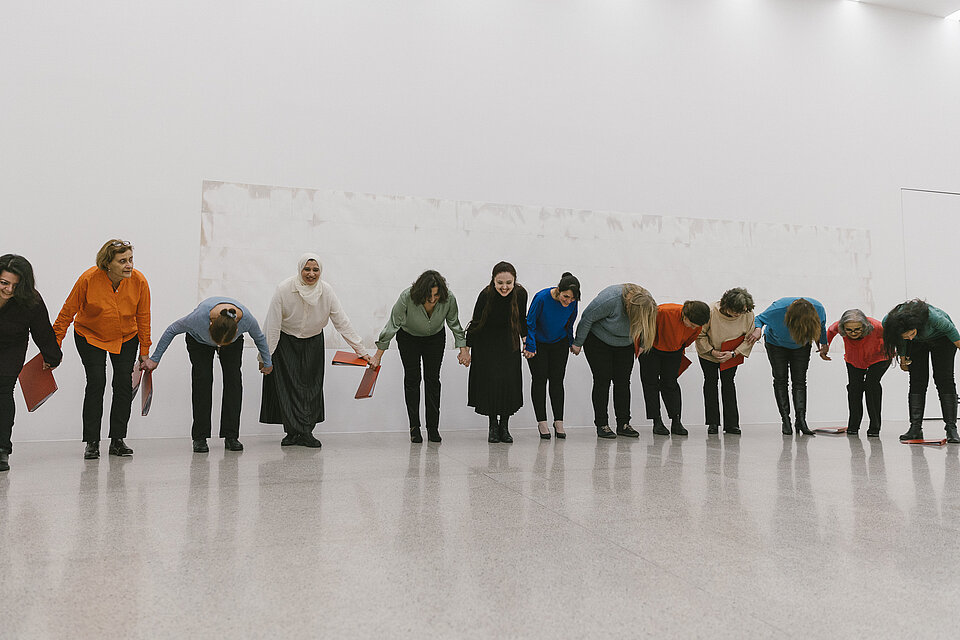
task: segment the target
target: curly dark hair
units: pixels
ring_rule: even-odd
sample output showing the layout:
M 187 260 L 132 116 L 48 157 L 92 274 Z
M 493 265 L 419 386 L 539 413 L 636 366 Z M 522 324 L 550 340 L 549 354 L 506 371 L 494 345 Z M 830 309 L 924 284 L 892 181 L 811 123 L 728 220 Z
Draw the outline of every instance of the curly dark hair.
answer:
M 431 296 L 432 290 L 435 286 L 438 290 L 439 302 L 446 302 L 449 297 L 449 290 L 445 278 L 438 272 L 434 270 L 426 270 L 412 283 L 410 292 L 411 300 L 418 305 L 423 305 Z
M 7 254 L 0 257 L 0 272 L 5 271 L 19 277 L 19 282 L 15 285 L 13 299 L 25 308 L 30 308 L 37 303 L 39 296 L 35 289 L 34 275 L 32 266 L 28 260 L 22 256 L 15 254 Z
M 906 332 L 923 328 L 929 322 L 929 306 L 924 300 L 914 299 L 896 305 L 887 315 L 882 322 L 884 337 L 884 343 L 886 354 L 890 357 L 904 354 L 900 352 L 904 346 L 902 336 Z
M 726 311 L 739 314 L 750 312 L 754 309 L 754 301 L 752 295 L 744 288 L 740 287 L 736 287 L 728 290 L 723 294 L 720 300 L 720 309 Z

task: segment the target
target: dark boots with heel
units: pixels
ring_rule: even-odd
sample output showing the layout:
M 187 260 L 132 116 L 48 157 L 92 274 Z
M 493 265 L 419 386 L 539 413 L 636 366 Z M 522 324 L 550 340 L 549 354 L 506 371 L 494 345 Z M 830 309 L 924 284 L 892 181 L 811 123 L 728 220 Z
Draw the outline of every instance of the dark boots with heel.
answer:
M 923 439 L 922 423 L 925 405 L 925 394 L 919 394 L 913 393 L 908 395 L 909 430 L 905 433 L 899 436 L 899 440 L 916 440 Z M 954 416 L 956 416 L 956 411 L 954 410 Z
M 960 443 L 960 434 L 958 434 L 957 425 L 958 397 L 956 393 L 939 395 L 941 408 L 945 425 L 946 438 L 948 443 Z
M 813 431 L 807 426 L 805 418 L 806 408 L 807 391 L 806 387 L 799 388 L 794 386 L 792 390 L 796 418 L 795 425 L 796 432 L 805 435 L 815 435 Z
M 775 398 L 782 421 L 782 435 L 792 435 L 793 429 L 790 417 L 790 399 L 788 389 L 774 386 L 774 392 Z

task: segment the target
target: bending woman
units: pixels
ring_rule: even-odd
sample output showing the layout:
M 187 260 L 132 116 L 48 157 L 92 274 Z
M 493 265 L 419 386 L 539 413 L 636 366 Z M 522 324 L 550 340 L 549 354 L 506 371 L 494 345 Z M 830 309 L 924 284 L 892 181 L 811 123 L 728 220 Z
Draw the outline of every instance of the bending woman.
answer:
M 193 452 L 208 453 L 207 438 L 211 437 L 211 420 L 214 353 L 219 353 L 223 383 L 219 437 L 224 439 L 225 450 L 242 451 L 243 447 L 239 440 L 240 418 L 242 403 L 242 369 L 243 333 L 249 333 L 256 344 L 262 361 L 260 368 L 264 375 L 272 372 L 272 362 L 266 339 L 253 315 L 238 301 L 224 297 L 212 297 L 203 301 L 190 313 L 167 327 L 150 358 L 143 362 L 143 369 L 150 371 L 155 370 L 175 335 L 184 333 L 191 364 L 193 421 L 192 428 Z
M 60 346 L 70 325 L 74 322 L 74 338 L 84 369 L 86 378 L 82 414 L 84 450 L 84 459 L 99 459 L 100 422 L 103 414 L 103 399 L 106 383 L 106 354 L 109 353 L 113 369 L 109 435 L 111 440 L 109 454 L 119 456 L 133 455 L 133 450 L 125 444 L 133 394 L 131 381 L 135 362 L 147 357 L 151 343 L 151 303 L 149 286 L 143 275 L 133 268 L 133 247 L 129 241 L 113 239 L 106 242 L 97 253 L 96 264 L 81 275 L 63 305 L 53 328 Z
M 527 322 L 526 318 L 527 296 L 526 290 L 516 282 L 516 269 L 509 262 L 499 262 L 493 267 L 491 281 L 479 294 L 467 332 L 467 344 L 471 349 L 471 364 L 468 385 L 468 406 L 473 407 L 478 414 L 488 416 L 489 424 L 488 443 L 512 443 L 513 439 L 508 430 L 509 417 L 522 407 L 521 348 L 521 337 L 527 335 Z
M 321 279 L 322 265 L 318 254 L 306 253 L 299 258 L 297 274 L 281 282 L 273 295 L 263 327 L 274 368 L 273 374 L 263 378 L 260 423 L 282 424 L 285 434 L 280 446 L 299 445 L 318 449 L 322 444 L 312 433 L 316 424 L 324 420 L 323 386 L 325 358 L 323 329 L 330 321 L 356 353 L 369 362 L 370 358 L 331 286 Z
M 8 254 L 0 257 L 0 472 L 9 470 L 9 456 L 12 452 L 11 434 L 15 416 L 15 406 L 13 392 L 19 374 L 23 366 L 28 346 L 28 338 L 31 334 L 42 356 L 44 369 L 53 369 L 61 363 L 62 355 L 49 319 L 48 312 L 42 298 L 35 288 L 32 265 L 23 256 Z
M 805 419 L 807 399 L 806 377 L 810 355 L 810 343 L 819 341 L 820 358 L 827 359 L 826 315 L 823 305 L 813 298 L 786 297 L 776 301 L 755 318 L 755 330 L 753 336 L 757 337 L 761 328 L 766 327 L 764 334 L 765 346 L 772 370 L 774 394 L 782 421 L 782 435 L 791 435 L 793 431 L 790 419 L 790 394 L 788 390 L 788 371 L 792 386 L 796 432 L 808 435 L 815 435 L 808 427 Z
M 901 369 L 909 372 L 908 408 L 909 412 L 909 430 L 900 436 L 901 440 L 923 439 L 922 424 L 931 365 L 944 419 L 947 442 L 960 443 L 957 427 L 957 396 L 954 368 L 956 349 L 960 347 L 960 334 L 949 316 L 941 310 L 918 299 L 898 304 L 882 321 L 886 354 L 890 357 L 899 356 Z
M 442 275 L 433 270 L 427 270 L 420 275 L 414 283 L 400 294 L 376 343 L 377 349 L 370 366 L 379 367 L 383 353 L 387 350 L 392 339 L 396 335 L 404 372 L 404 392 L 412 443 L 421 443 L 420 399 L 421 365 L 425 396 L 425 416 L 429 442 L 442 442 L 439 432 L 440 398 L 440 371 L 445 343 L 444 321 L 453 333 L 455 345 L 459 350 L 458 363 L 469 367 L 470 359 L 464 331 L 459 321 L 457 301 Z
M 639 433 L 630 426 L 630 380 L 635 357 L 651 349 L 655 339 L 657 303 L 647 290 L 635 284 L 628 283 L 609 286 L 602 290 L 586 308 L 577 327 L 572 350 L 577 356 L 583 348 L 593 376 L 592 399 L 598 438 L 638 437 Z M 613 399 L 617 427 L 615 432 L 609 428 L 608 409 L 611 381 L 613 385 Z
M 546 397 L 548 381 L 551 404 L 554 416 L 554 432 L 558 439 L 567 438 L 563 426 L 564 402 L 564 389 L 563 384 L 568 357 L 572 349 L 574 323 L 578 313 L 578 302 L 580 298 L 580 285 L 578 279 L 568 272 L 564 272 L 557 286 L 541 290 L 533 297 L 526 315 L 527 331 L 523 355 L 527 359 L 532 378 L 531 387 L 531 396 L 540 437 L 544 439 L 551 439 L 547 422 Z
M 883 328 L 880 321 L 867 317 L 860 309 L 851 309 L 844 312 L 839 321 L 829 327 L 827 337 L 827 348 L 836 335 L 842 335 L 844 343 L 844 358 L 848 375 L 848 403 L 849 411 L 847 435 L 858 435 L 863 415 L 863 403 L 865 394 L 869 423 L 867 437 L 879 437 L 881 422 L 882 394 L 881 379 L 889 367 L 891 360 L 886 353 L 883 337 Z

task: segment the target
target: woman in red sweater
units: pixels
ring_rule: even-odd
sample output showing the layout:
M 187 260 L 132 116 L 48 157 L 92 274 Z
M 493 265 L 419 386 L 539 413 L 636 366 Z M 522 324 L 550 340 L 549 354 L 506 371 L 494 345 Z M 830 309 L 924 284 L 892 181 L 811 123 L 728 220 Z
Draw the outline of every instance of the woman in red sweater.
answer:
M 883 329 L 880 321 L 867 317 L 860 309 L 851 309 L 844 312 L 839 321 L 830 326 L 827 333 L 827 349 L 835 336 L 839 334 L 843 337 L 845 351 L 844 355 L 848 376 L 848 395 L 849 413 L 847 435 L 858 435 L 863 413 L 863 398 L 866 394 L 866 404 L 869 421 L 867 437 L 879 437 L 881 422 L 882 388 L 880 380 L 890 365 L 891 360 L 886 354 L 883 339 Z M 823 356 L 828 352 L 825 348 Z

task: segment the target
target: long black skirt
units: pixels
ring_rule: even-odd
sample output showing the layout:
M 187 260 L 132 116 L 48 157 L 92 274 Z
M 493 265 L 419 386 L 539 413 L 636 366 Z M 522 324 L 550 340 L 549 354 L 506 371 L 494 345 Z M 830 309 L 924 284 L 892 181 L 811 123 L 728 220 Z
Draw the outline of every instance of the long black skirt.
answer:
M 468 385 L 468 406 L 473 407 L 478 414 L 489 416 L 511 416 L 523 406 L 521 363 L 520 351 L 508 351 L 483 347 L 474 347 L 472 351 Z
M 263 376 L 260 422 L 270 424 L 282 424 L 287 434 L 304 434 L 311 433 L 316 424 L 324 420 L 323 384 L 325 361 L 324 338 L 322 333 L 309 338 L 297 338 L 281 332 L 278 345 L 272 357 L 274 369 L 271 374 Z

